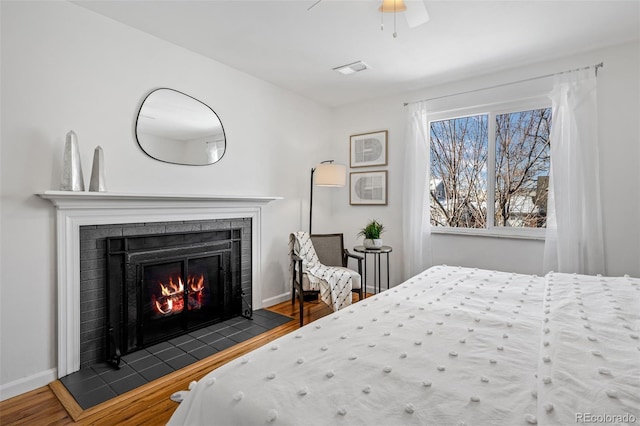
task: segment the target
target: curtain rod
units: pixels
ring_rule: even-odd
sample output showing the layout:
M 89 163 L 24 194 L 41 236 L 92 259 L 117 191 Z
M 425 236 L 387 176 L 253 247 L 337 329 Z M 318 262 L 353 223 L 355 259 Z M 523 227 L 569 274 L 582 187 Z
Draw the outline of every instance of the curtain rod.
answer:
M 496 85 L 487 87 L 439 96 L 421 100 L 409 102 L 404 102 L 405 107 L 411 104 L 430 101 L 449 97 L 454 96 L 472 93 L 485 90 L 493 89 L 515 84 L 546 78 L 567 73 L 590 69 L 591 67 L 595 68 L 595 74 L 597 78 L 598 69 L 604 66 L 604 62 L 600 62 L 600 63 L 579 68 L 543 75 Z

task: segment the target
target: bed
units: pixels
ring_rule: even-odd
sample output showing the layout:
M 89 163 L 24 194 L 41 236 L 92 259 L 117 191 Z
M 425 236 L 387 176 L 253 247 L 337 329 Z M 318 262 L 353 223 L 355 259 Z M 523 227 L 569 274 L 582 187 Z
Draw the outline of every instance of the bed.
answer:
M 507 425 L 588 423 L 599 419 L 618 424 L 640 422 L 640 279 L 627 277 L 611 278 L 551 273 L 544 277 L 440 265 L 433 267 L 395 287 L 313 322 L 209 373 L 192 387 L 169 421 L 169 425 L 315 425 L 338 424 L 389 425 Z

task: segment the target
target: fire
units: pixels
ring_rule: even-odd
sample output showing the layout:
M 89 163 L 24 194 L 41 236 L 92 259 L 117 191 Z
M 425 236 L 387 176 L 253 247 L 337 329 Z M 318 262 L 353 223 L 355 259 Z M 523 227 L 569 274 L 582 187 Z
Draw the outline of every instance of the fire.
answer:
M 178 277 L 175 283 L 173 277 L 169 277 L 167 284 L 162 282 L 158 282 L 160 289 L 160 297 L 152 296 L 152 305 L 157 313 L 163 315 L 170 315 L 177 314 L 183 311 L 184 307 L 184 298 L 185 288 L 182 277 Z M 201 308 L 204 300 L 205 280 L 203 273 L 198 276 L 187 276 L 188 310 L 196 310 Z

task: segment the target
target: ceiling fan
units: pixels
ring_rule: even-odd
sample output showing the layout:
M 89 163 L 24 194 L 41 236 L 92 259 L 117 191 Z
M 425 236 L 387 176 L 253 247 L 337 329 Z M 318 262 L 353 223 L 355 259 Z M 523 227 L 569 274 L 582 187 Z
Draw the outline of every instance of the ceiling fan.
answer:
M 380 0 L 380 5 L 377 10 L 382 14 L 387 13 L 393 13 L 394 21 L 394 31 L 393 36 L 397 37 L 395 18 L 399 13 L 403 14 L 408 24 L 409 28 L 414 28 L 425 23 L 430 19 L 425 4 L 425 0 Z M 307 10 L 311 9 L 324 0 L 316 0 Z M 383 21 L 381 16 L 381 29 L 384 29 Z

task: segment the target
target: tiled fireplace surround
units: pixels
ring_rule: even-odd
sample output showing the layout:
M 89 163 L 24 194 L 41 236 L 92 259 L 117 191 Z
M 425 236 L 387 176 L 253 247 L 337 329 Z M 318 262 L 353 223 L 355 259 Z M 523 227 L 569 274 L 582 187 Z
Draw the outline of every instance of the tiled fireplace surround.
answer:
M 246 221 L 251 230 L 251 265 L 250 269 L 252 288 L 251 302 L 255 310 L 261 308 L 260 274 L 261 266 L 261 218 L 262 208 L 266 203 L 279 199 L 279 197 L 222 196 L 194 195 L 165 195 L 52 191 L 47 191 L 38 195 L 51 201 L 56 208 L 58 307 L 57 353 L 58 357 L 57 375 L 61 378 L 79 370 L 81 365 L 81 317 L 80 313 L 81 293 L 80 254 L 81 250 L 80 229 L 104 229 L 105 225 L 148 224 L 165 225 L 172 222 L 184 227 L 186 222 L 200 223 L 211 223 L 224 219 L 229 225 L 233 221 Z
M 107 351 L 106 344 L 107 303 L 106 289 L 109 284 L 106 265 L 107 251 L 107 237 L 144 237 L 186 233 L 190 234 L 202 232 L 209 234 L 216 231 L 224 231 L 235 229 L 240 235 L 240 258 L 231 257 L 231 263 L 239 262 L 240 276 L 240 285 L 243 295 L 242 312 L 251 308 L 251 220 L 247 218 L 226 219 L 118 224 L 80 226 L 80 358 L 81 368 L 87 368 L 106 361 L 105 356 Z

